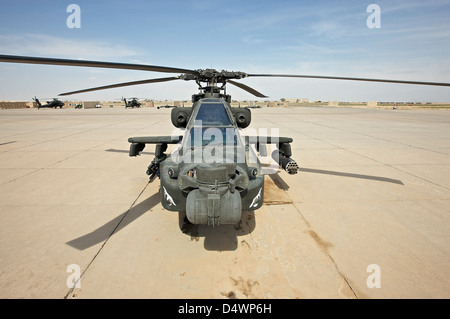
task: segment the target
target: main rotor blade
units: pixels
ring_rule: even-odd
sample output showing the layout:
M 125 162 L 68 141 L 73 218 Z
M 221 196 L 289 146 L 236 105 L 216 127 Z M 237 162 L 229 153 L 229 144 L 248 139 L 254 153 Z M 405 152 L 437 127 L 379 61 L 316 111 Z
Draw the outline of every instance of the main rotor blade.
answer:
M 137 85 L 144 84 L 162 82 L 170 81 L 175 80 L 179 80 L 179 77 L 169 77 L 167 78 L 162 78 L 145 80 L 129 82 L 122 83 L 104 86 L 86 89 L 69 92 L 65 93 L 59 94 L 59 96 L 65 96 L 79 93 L 83 93 L 88 92 L 100 90 L 115 88 L 127 86 Z
M 230 80 L 226 80 L 228 81 L 226 82 L 234 85 L 256 96 L 262 98 L 266 98 L 269 96 L 266 96 L 263 94 L 248 86 L 241 83 Z
M 118 63 L 110 62 L 91 61 L 79 60 L 66 59 L 52 58 L 30 57 L 20 56 L 4 55 L 0 55 L 0 62 L 33 64 L 58 65 L 84 67 L 110 68 L 115 69 L 121 69 L 136 70 L 160 72 L 171 73 L 183 73 L 198 74 L 198 71 L 192 70 L 160 66 L 137 64 Z
M 305 78 L 326 79 L 345 80 L 356 81 L 379 82 L 389 83 L 408 84 L 420 85 L 441 86 L 450 86 L 450 83 L 430 82 L 411 81 L 401 80 L 376 79 L 364 78 L 345 77 L 325 76 L 303 75 L 299 75 L 271 74 L 247 74 L 247 77 L 280 77 L 301 78 Z

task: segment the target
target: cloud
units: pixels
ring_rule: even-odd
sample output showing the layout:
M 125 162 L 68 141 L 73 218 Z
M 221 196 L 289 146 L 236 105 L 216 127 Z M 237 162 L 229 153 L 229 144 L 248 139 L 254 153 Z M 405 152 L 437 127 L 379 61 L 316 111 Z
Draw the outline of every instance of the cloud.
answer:
M 241 41 L 244 43 L 252 45 L 253 44 L 260 44 L 266 42 L 263 39 L 257 38 L 250 36 L 245 37 L 241 38 Z
M 448 7 L 449 3 L 448 0 L 430 0 L 426 1 L 418 0 L 405 0 L 401 1 L 395 1 L 397 2 L 388 1 L 381 4 L 382 8 L 382 13 L 391 13 L 404 12 L 408 10 L 413 10 L 417 11 L 423 9 L 435 8 L 443 6 L 444 7 Z
M 104 41 L 98 41 L 81 39 L 70 39 L 62 37 L 58 37 L 41 34 L 26 34 L 22 35 L 0 35 L 0 45 L 3 54 L 43 56 L 50 57 L 50 56 L 59 57 L 81 58 L 86 59 L 99 58 L 103 59 L 133 57 L 139 54 L 135 47 L 132 48 L 125 46 Z

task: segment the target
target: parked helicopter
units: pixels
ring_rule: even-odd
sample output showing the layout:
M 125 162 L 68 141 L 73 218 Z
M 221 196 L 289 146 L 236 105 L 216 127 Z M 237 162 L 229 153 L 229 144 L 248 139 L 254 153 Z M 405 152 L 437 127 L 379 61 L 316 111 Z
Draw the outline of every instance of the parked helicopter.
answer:
M 46 104 L 42 104 L 35 96 L 33 99 L 37 104 L 38 105 L 37 107 L 38 109 L 43 108 L 55 108 L 55 109 L 59 107 L 61 109 L 65 104 L 61 101 L 54 97 L 52 101 L 47 101 Z
M 132 157 L 140 155 L 147 144 L 156 144 L 155 155 L 146 172 L 150 177 L 150 182 L 159 176 L 161 201 L 163 208 L 172 211 L 186 212 L 187 219 L 193 224 L 203 224 L 215 226 L 221 224 L 237 224 L 241 219 L 242 210 L 257 210 L 263 205 L 264 193 L 264 175 L 261 168 L 261 164 L 251 146 L 261 155 L 267 153 L 267 145 L 275 144 L 276 148 L 271 155 L 280 168 L 291 174 L 296 174 L 299 169 L 298 164 L 292 158 L 291 144 L 294 140 L 288 137 L 266 136 L 255 136 L 241 137 L 240 130 L 249 126 L 251 122 L 251 112 L 249 108 L 231 108 L 231 96 L 226 94 L 226 84 L 231 84 L 261 98 L 268 97 L 254 89 L 235 80 L 252 77 L 312 78 L 441 86 L 450 86 L 450 83 L 427 82 L 326 76 L 273 74 L 250 74 L 242 72 L 219 71 L 212 69 L 201 69 L 193 70 L 161 66 L 47 58 L 0 55 L 0 62 L 74 66 L 138 70 L 182 74 L 177 76 L 122 83 L 64 93 L 59 96 L 134 85 L 172 81 L 176 80 L 195 81 L 201 93 L 192 95 L 193 106 L 172 108 L 171 121 L 174 126 L 184 130 L 184 135 L 166 136 L 132 137 L 127 140 L 131 143 L 129 153 Z M 170 154 L 166 154 L 169 144 L 177 144 Z
M 123 97 L 122 98 L 122 102 L 123 100 L 125 104 L 125 108 L 131 107 L 132 108 L 140 108 L 140 107 L 142 104 L 138 102 L 138 99 L 133 97 L 130 101 L 127 101 L 127 99 Z

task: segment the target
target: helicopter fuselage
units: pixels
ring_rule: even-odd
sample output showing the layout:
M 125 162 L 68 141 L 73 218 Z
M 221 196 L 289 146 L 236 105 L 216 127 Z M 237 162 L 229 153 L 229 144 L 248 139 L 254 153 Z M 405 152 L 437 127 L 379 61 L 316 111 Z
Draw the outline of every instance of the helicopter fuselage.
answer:
M 194 97 L 193 108 L 180 107 L 172 109 L 172 122 L 176 127 L 184 130 L 184 135 L 130 138 L 130 156 L 140 155 L 146 144 L 156 144 L 155 158 L 148 168 L 147 173 L 152 181 L 157 175 L 161 181 L 160 193 L 162 206 L 169 211 L 185 212 L 190 223 L 213 225 L 238 223 L 241 219 L 242 211 L 259 209 L 263 205 L 264 193 L 264 176 L 259 159 L 250 144 L 255 144 L 257 149 L 274 142 L 280 150 L 284 149 L 293 139 L 283 138 L 272 139 L 265 137 L 241 137 L 241 128 L 247 127 L 251 122 L 250 110 L 246 108 L 232 108 L 226 96 L 215 94 L 211 96 Z M 164 154 L 169 144 L 177 144 L 172 149 L 170 154 Z M 280 151 L 276 150 L 276 161 Z
M 161 189 L 161 203 L 165 209 L 173 211 L 186 211 L 187 217 L 191 223 L 212 225 L 225 224 L 235 224 L 240 221 L 242 210 L 255 210 L 261 207 L 263 203 L 264 181 L 260 163 L 250 147 L 241 136 L 230 106 L 224 99 L 205 98 L 199 100 L 194 104 L 190 118 L 187 123 L 183 140 L 167 159 L 162 162 L 160 167 Z
M 53 99 L 52 101 L 47 101 L 46 104 L 42 104 L 37 98 L 33 98 L 37 104 L 37 107 L 38 109 L 43 108 L 55 108 L 55 109 L 59 107 L 61 109 L 65 104 L 61 101 L 57 99 Z

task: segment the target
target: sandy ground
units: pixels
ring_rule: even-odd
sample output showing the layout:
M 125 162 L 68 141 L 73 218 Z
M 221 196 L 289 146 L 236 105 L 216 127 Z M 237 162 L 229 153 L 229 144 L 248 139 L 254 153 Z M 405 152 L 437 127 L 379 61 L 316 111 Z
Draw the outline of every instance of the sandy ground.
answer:
M 171 135 L 170 109 L 126 109 L 56 110 L 50 109 L 0 110 L 0 298 L 450 298 L 450 111 L 422 111 L 300 107 L 295 108 L 265 108 L 252 110 L 254 128 L 279 129 L 280 135 L 294 137 L 293 156 L 301 166 L 300 174 L 292 176 L 284 172 L 266 177 L 266 206 L 254 212 L 244 212 L 241 223 L 213 228 L 185 225 L 180 214 L 166 211 L 159 204 L 159 181 L 149 184 L 145 171 L 153 156 L 153 147 L 148 146 L 139 158 L 128 157 L 128 136 Z M 78 270 L 81 277 L 78 288 L 70 288 Z

